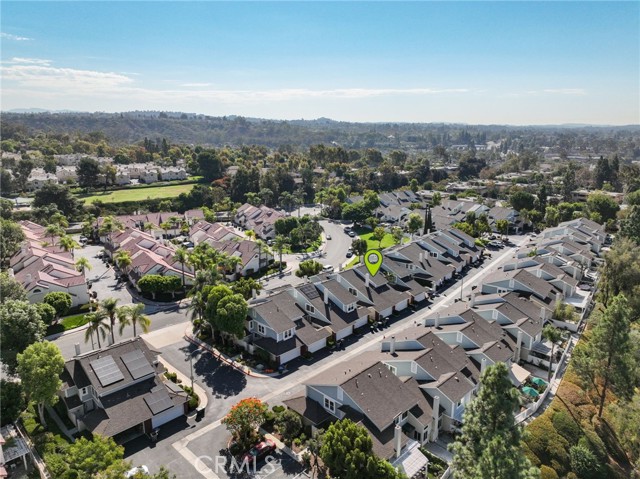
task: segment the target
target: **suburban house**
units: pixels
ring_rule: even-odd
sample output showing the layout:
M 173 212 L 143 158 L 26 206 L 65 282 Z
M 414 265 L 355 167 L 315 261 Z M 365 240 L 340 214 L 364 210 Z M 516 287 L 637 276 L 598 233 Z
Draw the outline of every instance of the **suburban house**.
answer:
M 256 207 L 246 203 L 238 209 L 234 218 L 234 223 L 245 229 L 254 231 L 258 237 L 265 240 L 274 239 L 276 235 L 275 226 L 275 222 L 279 219 L 287 216 L 284 212 L 278 211 L 263 205 Z
M 395 263 L 395 267 L 404 268 L 412 272 L 413 278 L 424 281 L 434 292 L 446 282 L 450 281 L 456 271 L 455 267 L 449 264 L 446 264 L 438 259 L 438 253 L 427 250 L 422 241 L 418 241 L 390 249 L 385 251 L 385 260 L 382 268 L 386 268 L 389 263 L 388 259 Z
M 189 236 L 194 245 L 204 242 L 206 243 L 242 240 L 242 236 L 237 233 L 232 227 L 226 226 L 220 223 L 210 223 L 206 221 L 198 221 L 192 225 L 189 232 Z
M 36 191 L 40 189 L 47 184 L 58 184 L 59 181 L 56 174 L 50 173 L 45 172 L 43 168 L 34 168 L 31 172 L 26 182 L 26 187 L 28 191 Z
M 502 220 L 506 220 L 508 223 L 508 232 L 518 234 L 522 233 L 524 227 L 524 223 L 520 216 L 519 212 L 516 209 L 497 206 L 494 206 L 489 210 L 487 214 L 491 228 L 495 232 L 499 232 L 496 225 L 497 221 Z
M 33 303 L 41 303 L 45 295 L 51 292 L 64 292 L 71 295 L 73 308 L 89 303 L 89 296 L 86 279 L 84 273 L 77 271 L 72 254 L 63 250 L 56 242 L 59 238 L 52 238 L 46 235 L 44 227 L 29 221 L 20 221 L 20 225 L 26 238 L 21 245 L 20 250 L 9 259 L 9 273 L 25 288 L 29 301 Z
M 79 431 L 87 430 L 92 433 L 114 438 L 117 442 L 122 443 L 144 434 L 150 434 L 157 428 L 186 414 L 188 405 L 188 396 L 180 387 L 169 381 L 162 381 L 164 368 L 157 359 L 159 353 L 152 351 L 140 337 L 81 355 L 78 349 L 74 358 L 66 362 L 61 378 L 63 383 L 59 396 L 66 408 L 70 420 L 75 424 Z

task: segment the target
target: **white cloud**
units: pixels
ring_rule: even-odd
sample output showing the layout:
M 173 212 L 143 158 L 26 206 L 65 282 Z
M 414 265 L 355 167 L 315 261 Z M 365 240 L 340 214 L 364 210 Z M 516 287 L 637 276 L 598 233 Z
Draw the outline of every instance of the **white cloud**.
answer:
M 116 73 L 53 67 L 44 61 L 36 62 L 32 61 L 0 67 L 3 81 L 13 81 L 23 88 L 36 88 L 46 92 L 56 92 L 70 94 L 94 93 L 114 91 L 133 82 L 132 78 Z
M 43 65 L 47 66 L 51 64 L 51 60 L 34 58 L 13 57 L 9 62 L 5 62 L 11 64 L 26 64 Z
M 213 86 L 212 85 L 211 83 L 185 83 L 180 85 L 181 87 L 194 88 L 201 88 Z
M 553 94 L 570 95 L 576 95 L 583 96 L 587 94 L 586 90 L 582 88 L 563 88 L 559 89 L 543 89 L 543 93 Z
M 26 37 L 25 37 L 12 34 L 4 32 L 0 32 L 0 37 L 4 39 L 15 41 L 30 41 L 34 39 Z

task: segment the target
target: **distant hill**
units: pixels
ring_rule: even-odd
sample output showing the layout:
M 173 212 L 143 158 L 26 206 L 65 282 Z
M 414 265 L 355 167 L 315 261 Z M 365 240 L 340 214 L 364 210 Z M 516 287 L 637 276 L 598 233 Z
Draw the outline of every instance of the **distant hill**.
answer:
M 275 148 L 284 145 L 303 147 L 321 143 L 338 145 L 348 148 L 377 148 L 383 150 L 402 148 L 418 151 L 432 148 L 437 145 L 467 144 L 473 142 L 477 144 L 526 133 L 553 137 L 569 130 L 577 134 L 583 132 L 591 134 L 595 131 L 604 137 L 624 132 L 636 135 L 640 130 L 640 125 L 625 127 L 571 126 L 539 126 L 521 127 L 498 125 L 473 125 L 434 123 L 428 124 L 402 123 L 351 123 L 322 118 L 311 120 L 280 121 L 236 116 L 216 117 L 192 113 L 177 112 L 137 111 L 118 113 L 45 112 L 35 109 L 3 113 L 0 121 L 4 138 L 8 138 L 18 131 L 28 135 L 33 135 L 38 133 L 84 135 L 91 132 L 102 131 L 113 145 L 138 143 L 145 139 L 165 138 L 174 143 L 209 145 L 214 146 L 255 144 Z

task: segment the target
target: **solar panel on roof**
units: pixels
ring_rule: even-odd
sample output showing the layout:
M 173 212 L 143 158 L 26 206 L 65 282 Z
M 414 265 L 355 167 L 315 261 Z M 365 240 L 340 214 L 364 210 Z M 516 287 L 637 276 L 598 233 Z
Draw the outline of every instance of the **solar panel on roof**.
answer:
M 121 358 L 128 370 L 134 380 L 154 373 L 155 371 L 141 350 L 134 350 L 121 356 Z
M 162 389 L 154 392 L 151 395 L 144 398 L 145 401 L 153 414 L 156 415 L 170 408 L 174 405 L 165 388 L 163 387 Z
M 300 285 L 299 289 L 308 299 L 312 300 L 319 297 L 320 295 L 317 289 L 314 284 L 306 284 L 301 286 Z
M 104 387 L 124 379 L 124 376 L 114 360 L 112 356 L 108 355 L 90 362 L 91 366 L 99 380 L 100 384 Z

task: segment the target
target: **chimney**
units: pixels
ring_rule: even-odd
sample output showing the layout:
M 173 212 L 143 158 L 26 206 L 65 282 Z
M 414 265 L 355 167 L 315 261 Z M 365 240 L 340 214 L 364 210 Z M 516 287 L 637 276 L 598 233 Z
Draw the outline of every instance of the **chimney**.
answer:
M 440 313 L 437 313 L 435 318 L 434 323 L 435 328 L 439 328 L 440 324 Z
M 28 247 L 27 249 L 27 244 L 25 243 L 23 243 L 21 247 L 22 254 L 23 253 L 27 253 Z
M 542 320 L 546 319 L 546 310 L 544 306 L 541 306 L 540 311 L 540 319 Z
M 399 458 L 401 454 L 402 444 L 402 434 L 400 425 L 396 425 L 394 429 L 395 457 Z
M 470 303 L 470 307 L 475 307 L 475 305 L 476 293 L 472 293 Z
M 15 277 L 14 270 L 13 268 L 8 268 L 7 273 L 10 278 L 14 278 Z
M 556 302 L 562 302 L 563 300 L 563 296 L 561 292 L 556 292 Z
M 390 339 L 390 347 L 389 351 L 391 355 L 395 354 L 395 336 L 392 336 Z
M 32 279 L 32 275 L 31 274 L 27 274 L 25 278 L 25 284 L 27 284 L 31 283 Z
M 256 290 L 255 288 L 252 288 L 251 293 L 253 299 L 256 299 L 257 295 Z
M 329 303 L 329 293 L 328 288 L 325 287 L 324 290 L 324 303 L 327 304 Z
M 369 288 L 370 279 L 370 275 L 368 272 L 365 276 L 365 287 Z
M 481 375 L 485 370 L 487 365 L 487 360 L 486 358 L 482 358 L 481 363 L 481 367 L 480 371 Z
M 439 415 L 440 401 L 440 397 L 436 395 L 433 399 L 433 409 L 431 425 L 431 441 L 434 442 L 438 439 L 438 425 Z
M 80 343 L 75 343 L 75 356 L 79 356 L 81 353 L 80 347 Z
M 422 263 L 423 261 L 424 254 L 425 253 L 421 252 L 419 254 L 419 262 Z
M 520 360 L 521 356 L 521 347 L 523 334 L 522 330 L 519 330 L 517 334 L 516 349 L 515 361 L 516 363 Z

